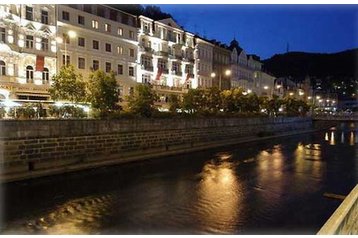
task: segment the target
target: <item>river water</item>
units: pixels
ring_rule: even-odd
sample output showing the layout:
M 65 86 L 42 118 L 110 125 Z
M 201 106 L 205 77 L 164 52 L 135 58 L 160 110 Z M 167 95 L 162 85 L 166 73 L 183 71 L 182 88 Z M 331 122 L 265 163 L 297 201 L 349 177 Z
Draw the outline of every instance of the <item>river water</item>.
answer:
M 325 131 L 244 144 L 194 153 L 117 166 L 107 167 L 7 184 L 3 186 L 3 212 L 1 228 L 3 234 L 315 234 L 339 205 L 341 201 L 323 197 L 324 192 L 347 195 L 358 182 L 358 158 L 357 154 L 358 132 L 353 123 L 341 123 L 335 127 Z

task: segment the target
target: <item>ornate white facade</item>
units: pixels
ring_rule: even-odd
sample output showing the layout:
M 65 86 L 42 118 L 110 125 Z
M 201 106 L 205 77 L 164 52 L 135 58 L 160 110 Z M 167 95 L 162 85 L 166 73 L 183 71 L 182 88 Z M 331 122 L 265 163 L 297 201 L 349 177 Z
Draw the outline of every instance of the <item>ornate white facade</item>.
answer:
M 50 99 L 47 90 L 50 86 L 51 78 L 56 72 L 56 30 L 55 5 L 43 4 L 32 5 L 30 4 L 0 4 L 0 64 L 1 68 L 0 77 L 0 96 L 2 99 L 7 98 L 20 102 L 45 101 Z

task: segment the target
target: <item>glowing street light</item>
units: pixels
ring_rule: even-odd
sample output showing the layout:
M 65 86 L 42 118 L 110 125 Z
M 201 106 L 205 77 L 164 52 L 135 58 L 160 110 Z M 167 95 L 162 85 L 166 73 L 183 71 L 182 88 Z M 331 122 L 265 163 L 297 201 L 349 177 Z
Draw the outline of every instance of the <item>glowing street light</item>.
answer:
M 295 94 L 292 92 L 290 92 L 289 95 L 292 96 Z
M 220 71 L 219 78 L 219 89 L 222 90 L 221 82 L 222 78 L 222 74 Z M 225 75 L 226 76 L 230 76 L 231 74 L 231 70 L 227 69 L 227 71 L 226 69 L 224 73 Z M 210 76 L 212 77 L 210 78 L 214 78 L 216 77 L 216 73 L 214 72 L 212 72 Z
M 250 89 L 248 89 L 247 92 L 249 94 L 253 91 Z
M 67 61 L 67 39 L 71 38 L 75 38 L 77 35 L 78 34 L 74 31 L 71 30 L 67 32 L 67 35 L 63 36 L 66 38 L 56 37 L 56 42 L 60 44 L 64 43 L 65 50 L 64 54 L 65 58 L 65 64 L 66 66 L 68 62 Z
M 262 87 L 266 90 L 270 87 L 267 86 Z

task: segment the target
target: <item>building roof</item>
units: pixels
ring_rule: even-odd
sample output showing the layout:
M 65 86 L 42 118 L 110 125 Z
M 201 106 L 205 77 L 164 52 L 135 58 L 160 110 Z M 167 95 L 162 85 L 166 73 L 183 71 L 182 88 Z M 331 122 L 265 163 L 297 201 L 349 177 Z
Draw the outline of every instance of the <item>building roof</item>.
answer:
M 238 41 L 234 38 L 230 43 L 230 46 L 228 48 L 231 50 L 236 49 L 238 54 L 240 54 L 243 50 L 239 45 Z

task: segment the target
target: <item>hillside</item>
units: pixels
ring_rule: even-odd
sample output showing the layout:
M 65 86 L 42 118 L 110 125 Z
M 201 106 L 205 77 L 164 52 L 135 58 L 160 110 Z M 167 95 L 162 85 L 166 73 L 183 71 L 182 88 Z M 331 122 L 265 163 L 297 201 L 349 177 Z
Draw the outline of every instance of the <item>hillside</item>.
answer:
M 335 92 L 344 97 L 353 97 L 357 95 L 358 77 L 358 49 L 353 49 L 351 50 L 329 54 L 297 52 L 291 52 L 284 54 L 278 54 L 268 59 L 263 61 L 265 70 L 271 73 L 277 77 L 286 77 L 291 76 L 296 81 L 302 80 L 305 76 L 310 75 L 313 86 L 318 80 L 322 82 L 322 90 L 326 91 Z

